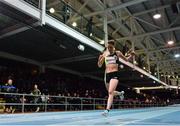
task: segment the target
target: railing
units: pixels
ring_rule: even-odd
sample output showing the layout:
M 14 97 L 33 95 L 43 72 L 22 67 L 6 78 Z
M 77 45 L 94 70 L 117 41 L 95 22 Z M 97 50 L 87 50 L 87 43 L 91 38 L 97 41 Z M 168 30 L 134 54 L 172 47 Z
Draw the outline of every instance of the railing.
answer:
M 105 34 L 102 28 L 100 28 L 94 25 L 93 20 L 91 23 L 90 19 L 85 18 L 83 15 L 78 12 L 73 8 L 69 5 L 63 1 L 62 0 L 58 0 L 54 1 L 54 4 L 48 2 L 50 1 L 46 0 L 46 14 L 47 14 L 55 18 L 65 24 L 76 30 L 81 33 L 88 37 L 97 42 L 100 42 L 105 39 L 104 38 Z M 26 2 L 32 5 L 40 10 L 41 10 L 41 0 L 23 0 Z M 73 22 L 77 22 L 76 23 L 77 26 L 72 26 Z M 53 11 L 50 11 L 51 10 Z M 79 19 L 76 19 L 77 18 Z
M 13 93 L 6 93 L 0 92 L 0 100 L 1 98 L 0 105 L 0 109 L 4 109 L 0 112 L 5 112 L 7 107 L 12 109 L 10 110 L 14 110 L 19 113 L 22 112 L 22 113 L 26 112 L 45 111 L 43 112 L 52 111 L 64 111 L 83 110 L 96 110 L 103 109 L 105 108 L 107 99 L 99 98 L 93 98 L 73 97 L 58 96 L 42 95 L 23 94 Z M 147 103 L 136 101 L 128 101 L 126 100 L 122 101 L 118 99 L 115 99 L 112 108 L 115 109 L 135 108 L 154 107 L 166 106 L 166 104 L 164 103 Z

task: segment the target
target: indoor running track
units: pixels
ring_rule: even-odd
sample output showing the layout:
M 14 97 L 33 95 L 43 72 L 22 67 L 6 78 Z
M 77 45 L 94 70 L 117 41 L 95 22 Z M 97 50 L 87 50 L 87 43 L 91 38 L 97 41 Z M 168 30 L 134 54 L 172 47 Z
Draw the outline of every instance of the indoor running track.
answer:
M 83 111 L 63 112 L 51 112 L 41 113 L 21 114 L 0 114 L 0 125 L 48 125 L 46 126 L 53 125 L 169 125 L 180 125 L 180 106 L 172 106 L 168 107 L 147 108 L 139 109 L 131 109 L 113 110 L 111 111 L 109 116 L 105 117 L 101 115 L 102 111 L 93 111 L 95 110 L 89 111 Z

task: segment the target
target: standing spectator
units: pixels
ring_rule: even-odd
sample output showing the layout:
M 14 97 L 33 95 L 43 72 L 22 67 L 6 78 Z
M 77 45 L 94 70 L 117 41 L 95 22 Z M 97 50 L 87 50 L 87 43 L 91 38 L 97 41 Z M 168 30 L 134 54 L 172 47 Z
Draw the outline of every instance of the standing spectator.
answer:
M 12 79 L 8 79 L 7 83 L 3 86 L 2 87 L 2 91 L 6 93 L 14 93 L 16 92 L 16 88 L 17 87 L 13 86 L 13 80 Z M 7 94 L 5 95 L 5 99 L 7 104 L 10 103 L 14 103 L 16 98 L 16 96 L 15 95 Z M 11 113 L 9 112 L 14 113 L 15 112 L 15 108 L 12 106 L 11 105 L 7 105 L 5 109 L 5 111 Z
M 63 22 L 66 24 L 70 17 L 71 13 L 71 8 L 69 2 L 65 3 L 67 2 L 64 2 L 63 11 L 62 9 L 63 13 Z
M 93 17 L 91 17 L 86 26 L 87 32 L 88 32 L 88 36 L 92 36 L 93 28 Z
M 34 86 L 34 90 L 30 93 L 34 95 L 33 98 L 33 103 L 36 104 L 34 105 L 38 107 L 36 107 L 36 111 L 34 112 L 39 112 L 40 108 L 40 107 L 36 105 L 37 104 L 41 101 L 41 97 L 37 95 L 41 95 L 41 93 L 39 89 L 38 90 L 38 86 L 36 83 Z
M 41 101 L 43 105 L 43 108 L 42 109 L 46 111 L 47 110 L 45 110 L 47 105 L 45 104 L 47 104 L 49 99 L 49 95 L 45 95 L 44 92 L 41 96 Z

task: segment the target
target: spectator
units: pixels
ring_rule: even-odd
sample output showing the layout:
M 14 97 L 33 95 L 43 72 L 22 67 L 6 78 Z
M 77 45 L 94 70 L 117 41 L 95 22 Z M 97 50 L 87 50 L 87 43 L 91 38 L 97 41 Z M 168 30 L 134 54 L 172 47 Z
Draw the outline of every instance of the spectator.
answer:
M 71 8 L 69 2 L 65 3 L 64 1 L 63 11 L 62 9 L 63 13 L 63 22 L 66 24 L 70 17 L 71 13 Z
M 5 86 L 2 86 L 2 91 L 6 93 L 14 93 L 16 92 L 16 88 L 17 87 L 13 86 L 13 80 L 12 79 L 8 79 L 7 84 L 6 82 Z M 15 95 L 7 94 L 5 96 L 6 103 L 9 104 L 7 103 L 11 104 L 9 103 L 14 103 L 15 102 L 16 96 Z M 6 105 L 5 111 L 9 113 L 14 113 L 15 111 L 15 107 L 14 107 L 10 105 Z
M 93 33 L 93 17 L 91 17 L 86 26 L 87 32 L 88 32 L 88 36 L 92 36 L 93 35 L 92 31 Z
M 41 95 L 41 93 L 39 89 L 38 90 L 38 86 L 36 83 L 34 86 L 34 90 L 30 93 L 34 95 L 33 98 L 33 103 L 36 104 L 34 105 L 38 107 L 36 107 L 36 111 L 34 112 L 39 112 L 40 108 L 39 106 L 35 105 L 39 103 L 40 103 L 41 99 L 40 96 L 37 95 Z

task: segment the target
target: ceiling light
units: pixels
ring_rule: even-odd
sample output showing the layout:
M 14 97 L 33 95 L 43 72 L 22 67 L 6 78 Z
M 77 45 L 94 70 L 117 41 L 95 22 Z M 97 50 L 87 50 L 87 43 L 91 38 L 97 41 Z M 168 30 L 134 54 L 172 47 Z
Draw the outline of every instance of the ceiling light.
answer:
M 90 33 L 90 36 L 92 36 L 92 33 Z
M 133 64 L 134 63 L 136 65 L 137 65 L 137 61 L 134 60 Z
M 143 67 L 144 70 L 147 68 Z
M 50 13 L 54 13 L 55 11 L 55 9 L 54 8 L 50 8 L 49 11 Z
M 170 45 L 173 45 L 174 43 L 175 42 L 171 40 L 167 42 L 169 46 Z
M 157 19 L 161 18 L 161 14 L 157 14 L 153 15 L 154 20 L 155 19 Z
M 142 78 L 145 76 L 141 75 L 139 76 Z
M 156 83 L 156 81 L 153 81 L 153 83 Z
M 84 45 L 79 44 L 78 47 L 79 50 L 84 51 L 85 49 Z
M 73 27 L 76 27 L 77 25 L 76 21 L 75 23 L 74 21 L 72 24 Z
M 180 54 L 175 54 L 174 56 L 175 58 L 179 58 L 180 56 Z
M 124 65 L 121 64 L 120 67 L 122 70 L 124 67 Z

